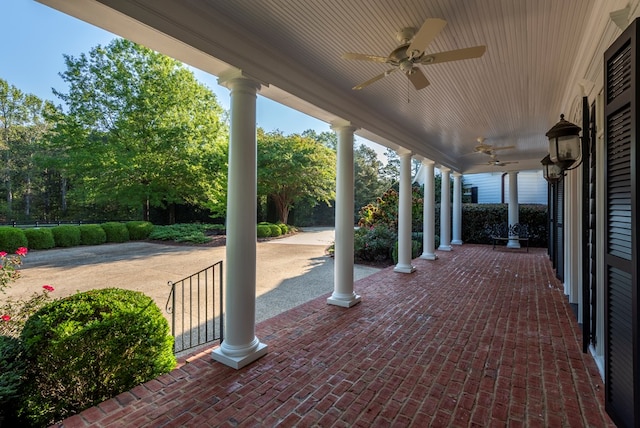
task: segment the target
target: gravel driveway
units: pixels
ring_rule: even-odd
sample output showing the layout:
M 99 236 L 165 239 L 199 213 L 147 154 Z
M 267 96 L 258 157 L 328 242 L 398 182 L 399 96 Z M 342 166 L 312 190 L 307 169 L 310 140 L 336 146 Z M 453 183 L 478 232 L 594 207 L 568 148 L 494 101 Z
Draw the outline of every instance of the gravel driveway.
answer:
M 121 244 L 110 244 L 38 251 L 31 251 L 25 258 L 21 270 L 22 276 L 0 298 L 25 298 L 40 290 L 42 285 L 47 284 L 56 288 L 51 297 L 56 298 L 91 289 L 115 287 L 140 291 L 152 297 L 163 311 L 169 291 L 168 282 L 180 280 L 225 258 L 225 247 L 177 246 L 146 242 L 128 242 Z M 325 248 L 333 242 L 334 230 L 327 228 L 309 228 L 295 235 L 257 244 L 257 283 L 256 322 L 262 321 L 314 298 L 333 291 L 333 259 L 325 254 Z M 356 280 L 380 270 L 372 267 L 355 265 L 354 276 Z

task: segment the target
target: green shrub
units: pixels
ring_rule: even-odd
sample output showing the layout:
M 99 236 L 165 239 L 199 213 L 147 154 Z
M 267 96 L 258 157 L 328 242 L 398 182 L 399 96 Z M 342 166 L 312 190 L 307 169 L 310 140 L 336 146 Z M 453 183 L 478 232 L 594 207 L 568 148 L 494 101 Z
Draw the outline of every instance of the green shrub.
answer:
M 27 238 L 28 243 L 27 247 L 32 250 L 38 250 L 49 249 L 55 247 L 55 241 L 54 236 L 52 232 L 49 228 L 31 228 L 27 229 L 24 229 L 24 233 Z
M 137 291 L 110 288 L 83 292 L 50 303 L 34 314 L 26 323 L 21 335 L 27 367 L 24 393 L 21 398 L 20 415 L 34 425 L 46 426 L 119 394 L 169 371 L 175 367 L 176 362 L 173 352 L 173 342 L 168 323 L 151 298 Z
M 98 245 L 106 243 L 106 233 L 100 225 L 96 224 L 86 224 L 84 225 L 80 225 L 79 228 L 81 235 L 81 245 Z
M 143 240 L 148 238 L 154 228 L 153 224 L 147 221 L 130 221 L 125 224 L 129 233 L 129 239 L 134 240 Z
M 283 223 L 279 223 L 278 226 L 280 227 L 282 236 L 283 235 L 286 235 L 289 231 L 289 229 L 287 225 Z
M 223 224 L 204 224 L 206 225 L 202 225 L 206 234 L 211 235 L 222 235 L 226 234 L 226 226 Z
M 173 224 L 175 225 L 161 226 L 154 226 L 152 231 L 149 236 L 149 239 L 192 243 L 199 244 L 209 242 L 210 238 L 206 236 L 204 232 L 212 225 L 192 224 Z
M 267 224 L 260 224 L 258 225 L 257 226 L 257 237 L 259 238 L 263 238 L 270 237 L 271 235 L 271 227 Z
M 8 336 L 0 336 L 0 422 L 7 423 L 7 426 L 19 426 L 19 422 L 12 420 L 15 416 L 15 410 L 19 402 L 22 392 L 23 379 L 25 374 L 26 367 L 26 363 L 22 357 L 23 351 L 21 342 L 16 338 Z
M 376 227 L 361 227 L 354 232 L 354 257 L 356 261 L 373 261 L 378 262 L 392 260 L 392 250 L 397 239 L 397 234 L 389 228 L 384 226 L 378 226 Z
M 463 219 L 462 238 L 464 242 L 472 243 L 491 244 L 490 234 L 487 230 L 487 226 L 508 222 L 508 204 L 463 204 Z M 519 205 L 519 223 L 527 225 L 530 237 L 529 245 L 535 247 L 546 247 L 548 238 L 547 229 L 547 205 L 525 204 Z
M 78 226 L 68 225 L 59 225 L 51 228 L 54 238 L 55 244 L 58 247 L 71 247 L 80 245 L 81 239 L 81 234 L 80 230 Z
M 281 228 L 278 225 L 274 224 L 270 224 L 269 226 L 271 230 L 271 236 L 274 237 L 281 236 L 282 234 Z
M 0 251 L 4 251 L 8 253 L 13 253 L 20 247 L 27 247 L 28 241 L 22 229 L 6 226 L 2 226 L 0 229 Z
M 129 240 L 129 232 L 126 225 L 124 223 L 114 222 L 107 222 L 100 225 L 106 233 L 106 242 L 113 243 L 118 243 L 125 242 Z

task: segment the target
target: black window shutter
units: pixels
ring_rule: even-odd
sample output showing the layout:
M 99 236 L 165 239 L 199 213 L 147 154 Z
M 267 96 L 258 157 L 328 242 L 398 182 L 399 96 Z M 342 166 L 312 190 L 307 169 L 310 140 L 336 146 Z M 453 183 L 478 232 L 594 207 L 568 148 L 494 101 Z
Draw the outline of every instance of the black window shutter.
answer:
M 637 102 L 638 21 L 636 19 L 606 52 L 604 60 L 605 74 L 605 194 L 605 307 L 605 399 L 607 411 L 618 426 L 640 426 L 640 363 L 639 347 L 637 266 L 638 260 L 636 179 L 637 157 L 636 140 L 638 136 L 637 125 L 639 121 Z

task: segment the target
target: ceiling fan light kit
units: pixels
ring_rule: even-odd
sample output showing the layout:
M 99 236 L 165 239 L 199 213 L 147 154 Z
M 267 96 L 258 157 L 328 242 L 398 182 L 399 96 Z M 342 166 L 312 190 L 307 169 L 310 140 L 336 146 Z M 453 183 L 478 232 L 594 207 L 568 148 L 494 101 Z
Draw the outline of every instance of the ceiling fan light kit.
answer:
M 397 47 L 386 57 L 357 53 L 346 53 L 341 56 L 345 59 L 377 62 L 392 65 L 394 68 L 353 87 L 354 90 L 360 90 L 387 76 L 397 69 L 403 71 L 417 91 L 428 87 L 430 82 L 418 66 L 482 57 L 486 50 L 486 46 L 479 46 L 431 54 L 425 54 L 426 49 L 446 25 L 446 21 L 436 18 L 428 18 L 417 32 L 414 27 L 405 27 L 396 33 L 396 39 L 402 44 Z

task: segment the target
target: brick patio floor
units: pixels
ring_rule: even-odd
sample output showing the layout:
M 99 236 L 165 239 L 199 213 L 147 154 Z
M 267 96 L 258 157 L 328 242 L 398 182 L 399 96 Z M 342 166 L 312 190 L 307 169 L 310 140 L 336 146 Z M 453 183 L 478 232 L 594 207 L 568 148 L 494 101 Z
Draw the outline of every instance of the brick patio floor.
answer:
M 193 356 L 175 370 L 63 421 L 59 427 L 200 427 L 211 426 L 236 427 L 308 426 L 329 427 L 465 427 L 469 426 L 588 427 L 614 426 L 604 411 L 602 382 L 591 356 L 581 353 L 579 328 L 559 282 L 555 279 L 545 249 L 511 250 L 466 244 L 448 252 L 438 252 L 439 261 L 413 260 L 417 270 L 412 274 L 394 273 L 391 267 L 355 283 L 355 291 L 363 297 L 361 303 L 349 309 L 326 305 L 326 295 L 258 324 L 256 334 L 268 347 L 268 355 L 238 371 L 212 361 L 209 350 Z

